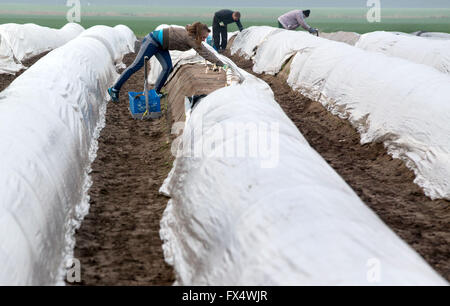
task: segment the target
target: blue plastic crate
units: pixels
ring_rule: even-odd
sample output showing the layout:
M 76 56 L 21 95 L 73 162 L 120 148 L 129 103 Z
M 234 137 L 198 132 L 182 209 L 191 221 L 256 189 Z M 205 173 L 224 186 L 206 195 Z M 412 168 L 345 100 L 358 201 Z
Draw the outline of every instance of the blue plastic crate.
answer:
M 141 116 L 145 113 L 146 109 L 146 105 L 145 96 L 142 92 L 128 92 L 130 104 L 129 108 L 131 113 L 134 118 Z M 149 108 L 149 112 L 160 113 L 161 111 L 160 103 L 160 99 L 156 93 L 157 92 L 153 89 L 148 91 Z

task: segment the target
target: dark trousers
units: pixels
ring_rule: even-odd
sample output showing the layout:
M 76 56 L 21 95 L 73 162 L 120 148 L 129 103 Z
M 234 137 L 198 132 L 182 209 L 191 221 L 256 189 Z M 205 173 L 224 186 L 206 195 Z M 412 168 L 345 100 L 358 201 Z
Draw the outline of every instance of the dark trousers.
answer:
M 214 16 L 213 23 L 213 34 L 214 46 L 217 51 L 226 49 L 228 39 L 227 26 L 220 26 L 219 22 L 221 22 L 216 18 Z
M 173 70 L 172 63 L 169 51 L 163 50 L 158 42 L 154 39 L 148 34 L 144 39 L 141 46 L 139 51 L 133 63 L 128 67 L 123 72 L 113 87 L 117 90 L 120 90 L 123 85 L 132 75 L 143 67 L 144 63 L 144 57 L 147 56 L 150 58 L 154 55 L 160 63 L 162 67 L 162 71 L 157 80 L 155 84 L 155 91 L 159 94 L 161 89 L 164 85 L 171 71 Z

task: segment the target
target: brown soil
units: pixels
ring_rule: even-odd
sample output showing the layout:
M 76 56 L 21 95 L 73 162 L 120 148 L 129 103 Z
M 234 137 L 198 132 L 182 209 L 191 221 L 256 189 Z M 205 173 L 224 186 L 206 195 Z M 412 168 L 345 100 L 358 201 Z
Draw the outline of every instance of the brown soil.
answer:
M 380 216 L 382 220 L 423 257 L 438 272 L 446 279 L 450 281 L 450 202 L 443 200 L 433 201 L 426 197 L 421 189 L 413 183 L 414 173 L 405 167 L 402 161 L 390 158 L 382 144 L 376 143 L 361 145 L 359 135 L 349 122 L 332 115 L 319 103 L 309 99 L 292 90 L 286 83 L 286 79 L 281 76 L 256 75 L 269 84 L 274 92 L 276 100 L 312 146 L 344 179 L 355 191 L 364 202 Z M 229 50 L 226 55 L 242 68 L 251 73 L 252 62 L 237 56 L 230 56 Z
M 22 69 L 14 75 L 8 74 L 0 74 L 0 92 L 7 88 L 13 81 L 23 73 L 27 70 L 26 69 Z M 50 52 L 50 51 L 43 53 L 39 55 L 24 61 L 21 63 L 26 67 L 30 67 L 35 63 L 41 58 Z
M 168 99 L 170 107 L 172 123 L 185 120 L 185 109 L 184 100 L 185 96 L 208 94 L 217 89 L 224 87 L 226 83 L 226 74 L 223 72 L 215 72 L 211 70 L 206 74 L 205 71 L 205 66 L 201 65 L 184 65 L 177 71 L 175 75 L 166 86 L 166 89 L 169 93 Z
M 106 118 L 106 125 L 100 136 L 97 157 L 92 166 L 92 176 L 93 184 L 90 190 L 90 210 L 76 234 L 75 257 L 81 261 L 81 277 L 83 285 L 170 285 L 174 280 L 172 270 L 164 261 L 159 234 L 159 222 L 168 200 L 164 197 L 158 194 L 158 190 L 171 168 L 173 159 L 170 153 L 170 138 L 163 128 L 164 118 L 151 121 L 134 120 L 129 113 L 127 91 L 140 91 L 143 87 L 143 69 L 131 77 L 122 89 L 119 103 L 108 103 Z M 135 54 L 125 56 L 124 62 L 129 66 L 134 59 Z
M 127 95 L 127 91 L 140 91 L 143 87 L 144 72 L 142 68 L 128 80 L 122 89 L 119 104 L 109 103 L 106 116 L 106 124 L 99 139 L 98 155 L 92 166 L 92 174 L 93 184 L 90 190 L 90 210 L 76 236 L 75 257 L 80 260 L 82 285 L 169 285 L 174 282 L 173 269 L 165 263 L 159 233 L 162 214 L 169 200 L 157 192 L 172 167 L 173 158 L 169 149 L 174 136 L 169 136 L 165 117 L 151 121 L 132 120 L 129 112 Z M 167 86 L 169 94 L 167 100 L 172 110 L 172 117 L 175 122 L 181 120 L 184 113 L 184 96 L 195 94 L 206 94 L 225 85 L 225 74 L 211 73 L 205 74 L 205 66 L 187 65 L 178 70 Z M 128 66 L 134 60 L 135 54 L 125 56 L 124 62 Z

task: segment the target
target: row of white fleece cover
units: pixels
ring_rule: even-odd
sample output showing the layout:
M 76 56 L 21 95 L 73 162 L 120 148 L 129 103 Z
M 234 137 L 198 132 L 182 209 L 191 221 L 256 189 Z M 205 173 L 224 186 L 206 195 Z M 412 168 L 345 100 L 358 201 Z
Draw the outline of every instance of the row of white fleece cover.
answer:
M 406 59 L 415 63 L 427 65 L 433 67 L 439 71 L 445 73 L 450 74 L 450 39 L 426 39 L 422 37 L 401 33 L 378 31 L 361 35 L 355 46 L 364 50 L 378 52 L 388 55 Z
M 77 23 L 68 23 L 60 29 L 54 29 L 33 24 L 15 24 L 11 23 L 0 25 L 0 74 L 14 74 L 22 69 L 27 68 L 22 65 L 22 61 L 26 60 L 47 51 L 49 51 L 61 46 L 78 36 L 85 29 Z
M 333 113 L 349 120 L 361 134 L 361 143 L 383 142 L 392 156 L 404 160 L 407 166 L 415 172 L 416 177 L 415 182 L 424 189 L 425 193 L 433 199 L 450 199 L 450 76 L 432 67 L 420 63 L 424 54 L 416 50 L 415 39 L 422 39 L 424 44 L 429 44 L 430 39 L 405 36 L 398 40 L 411 39 L 410 58 L 417 54 L 418 58 L 408 60 L 375 52 L 370 52 L 342 43 L 316 37 L 303 32 L 286 31 L 268 27 L 250 27 L 237 36 L 231 49 L 233 54 L 238 53 L 254 60 L 253 70 L 258 73 L 276 74 L 290 57 L 294 55 L 288 80 L 290 86 L 312 99 L 320 102 Z M 434 63 L 447 63 L 440 67 L 448 67 L 448 49 L 446 53 L 432 53 L 438 58 L 428 61 Z
M 70 265 L 75 241 L 73 235 L 89 208 L 88 189 L 91 183 L 88 173 L 97 149 L 97 138 L 103 125 L 106 106 L 106 91 L 118 76 L 115 66 L 121 62 L 124 55 L 134 50 L 135 36 L 129 28 L 121 25 L 115 27 L 95 26 L 83 32 L 76 38 L 49 53 L 21 75 L 6 89 L 0 93 L 0 266 L 0 285 L 40 285 L 63 284 L 65 263 Z
M 357 196 L 336 172 L 311 147 L 274 99 L 273 93 L 267 84 L 240 69 L 228 59 L 216 53 L 244 82 L 215 91 L 202 100 L 187 117 L 183 134 L 174 142 L 178 151 L 174 166 L 160 191 L 171 197 L 161 222 L 161 234 L 166 261 L 174 267 L 177 285 L 332 285 L 351 284 L 355 285 L 446 284 L 414 251 L 394 234 Z

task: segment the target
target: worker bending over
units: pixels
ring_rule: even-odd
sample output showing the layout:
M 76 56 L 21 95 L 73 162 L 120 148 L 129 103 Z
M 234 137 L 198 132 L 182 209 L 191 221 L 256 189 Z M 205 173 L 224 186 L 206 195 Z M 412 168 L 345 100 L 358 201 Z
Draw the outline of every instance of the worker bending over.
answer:
M 228 34 L 227 25 L 231 23 L 236 22 L 240 32 L 244 29 L 240 21 L 241 14 L 237 11 L 233 11 L 226 9 L 222 10 L 218 11 L 214 14 L 213 23 L 213 33 L 214 47 L 219 53 L 223 52 L 226 48 L 228 40 Z
M 149 57 L 156 56 L 162 67 L 162 71 L 159 76 L 155 84 L 155 90 L 159 97 L 162 97 L 161 90 L 167 80 L 170 73 L 173 69 L 169 50 L 187 51 L 193 49 L 202 57 L 220 67 L 225 67 L 224 63 L 205 47 L 201 44 L 208 36 L 210 32 L 208 25 L 196 22 L 191 25 L 187 25 L 185 28 L 171 27 L 153 31 L 144 38 L 139 51 L 133 63 L 126 69 L 123 72 L 113 87 L 109 88 L 108 92 L 111 97 L 113 102 L 119 102 L 119 93 L 123 84 L 136 72 L 144 65 L 144 57 Z
M 306 22 L 304 18 L 308 18 L 310 14 L 310 10 L 294 10 L 284 14 L 278 18 L 278 24 L 280 28 L 283 28 L 289 30 L 294 30 L 298 28 L 300 26 L 311 33 L 312 34 L 318 34 L 318 30 L 315 28 L 310 27 Z

